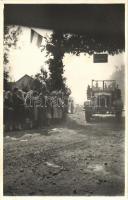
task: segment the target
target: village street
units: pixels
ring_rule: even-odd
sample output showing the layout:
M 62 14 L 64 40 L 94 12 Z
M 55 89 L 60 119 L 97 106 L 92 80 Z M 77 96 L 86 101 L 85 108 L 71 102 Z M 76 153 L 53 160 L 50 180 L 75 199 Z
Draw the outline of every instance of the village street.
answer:
M 68 114 L 67 120 L 59 125 L 50 126 L 40 130 L 30 130 L 15 132 L 5 133 L 4 140 L 4 195 L 24 195 L 33 195 L 37 196 L 40 195 L 83 195 L 87 196 L 98 195 L 124 195 L 124 122 L 120 123 L 116 122 L 116 120 L 112 118 L 104 119 L 95 119 L 90 123 L 86 123 L 84 119 L 84 113 L 81 108 L 80 110 L 73 114 Z

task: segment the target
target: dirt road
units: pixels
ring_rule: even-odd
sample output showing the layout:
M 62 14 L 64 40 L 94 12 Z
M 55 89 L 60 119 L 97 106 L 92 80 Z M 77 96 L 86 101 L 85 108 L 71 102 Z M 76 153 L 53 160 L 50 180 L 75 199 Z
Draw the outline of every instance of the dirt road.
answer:
M 76 113 L 68 116 L 66 121 L 61 124 L 38 130 L 25 131 L 6 133 L 4 140 L 4 195 L 59 195 L 82 195 L 86 196 L 99 195 L 124 195 L 124 122 L 118 123 L 112 118 L 106 119 L 98 119 L 94 120 L 90 123 L 86 123 L 84 119 L 84 113 L 80 111 Z

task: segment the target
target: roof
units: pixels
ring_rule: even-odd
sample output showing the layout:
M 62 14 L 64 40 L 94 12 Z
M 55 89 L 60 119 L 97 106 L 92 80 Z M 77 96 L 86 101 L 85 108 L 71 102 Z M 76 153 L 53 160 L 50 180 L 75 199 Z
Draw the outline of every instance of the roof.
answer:
M 124 10 L 124 4 L 5 4 L 4 12 L 5 16 L 5 24 L 11 24 L 22 25 L 32 27 L 44 28 L 49 29 L 53 29 L 61 31 L 71 32 L 84 33 L 90 33 L 95 31 L 95 34 L 99 34 L 99 32 L 105 34 L 109 31 L 109 34 L 116 34 L 121 36 L 124 32 L 124 19 L 125 15 Z
M 97 47 L 95 43 L 93 44 L 94 39 L 98 45 L 101 45 L 103 51 L 107 51 L 115 54 L 115 50 L 124 51 L 125 47 L 125 4 L 121 3 L 120 4 L 114 3 L 116 4 L 5 4 L 4 9 L 4 21 L 5 25 L 18 25 L 45 29 L 57 31 L 64 33 L 74 33 L 80 35 L 87 36 L 86 41 L 90 41 L 88 44 L 91 49 L 92 50 L 96 51 L 98 47 Z M 77 45 L 81 42 L 78 40 Z M 76 36 L 75 42 L 77 38 Z
M 15 82 L 16 83 L 20 81 L 26 77 L 32 80 L 34 80 L 32 77 L 26 74 L 25 75 Z

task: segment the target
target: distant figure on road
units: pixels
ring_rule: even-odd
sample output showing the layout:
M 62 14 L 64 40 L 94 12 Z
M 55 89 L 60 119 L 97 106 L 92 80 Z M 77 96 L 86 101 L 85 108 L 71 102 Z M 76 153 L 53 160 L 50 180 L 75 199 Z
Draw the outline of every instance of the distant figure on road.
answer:
M 69 99 L 68 102 L 68 113 L 71 113 L 71 99 Z
M 69 113 L 73 114 L 74 112 L 74 101 L 72 97 L 69 97 L 68 102 L 68 113 Z
M 71 114 L 75 113 L 74 112 L 74 100 L 71 100 Z

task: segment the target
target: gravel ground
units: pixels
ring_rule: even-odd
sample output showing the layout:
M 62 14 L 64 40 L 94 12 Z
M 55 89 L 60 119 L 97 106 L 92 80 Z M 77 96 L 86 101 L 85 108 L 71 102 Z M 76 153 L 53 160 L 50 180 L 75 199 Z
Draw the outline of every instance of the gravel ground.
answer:
M 96 118 L 90 123 L 86 123 L 84 119 L 84 113 L 80 111 L 76 113 L 68 115 L 67 120 L 59 125 L 50 126 L 43 129 L 37 130 L 24 131 L 5 133 L 4 142 L 4 195 L 12 196 L 31 195 L 39 196 L 52 195 L 62 195 L 67 196 L 71 195 L 94 196 L 115 196 L 124 195 L 124 121 L 119 123 L 113 118 Z

